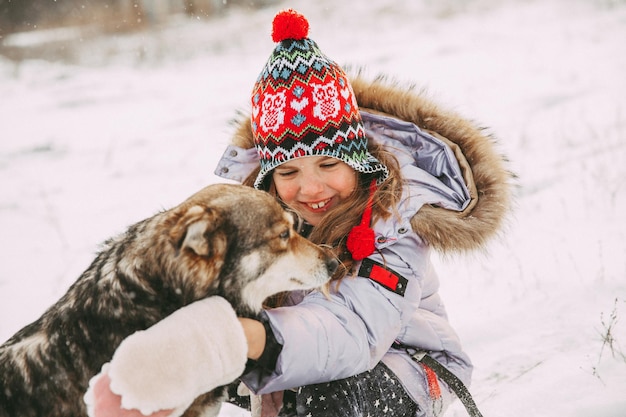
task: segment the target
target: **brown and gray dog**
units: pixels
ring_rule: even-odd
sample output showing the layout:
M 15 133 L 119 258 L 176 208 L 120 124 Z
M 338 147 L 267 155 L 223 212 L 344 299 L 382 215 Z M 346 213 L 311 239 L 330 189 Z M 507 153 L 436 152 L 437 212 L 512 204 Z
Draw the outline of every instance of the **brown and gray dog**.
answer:
M 0 347 L 0 417 L 85 417 L 87 412 L 82 399 L 90 380 L 111 357 L 123 339 L 136 331 L 149 327 L 181 307 L 208 296 L 219 295 L 228 300 L 240 316 L 253 316 L 260 311 L 263 301 L 277 292 L 320 287 L 327 283 L 337 266 L 337 261 L 328 253 L 294 232 L 292 218 L 269 194 L 243 186 L 220 184 L 206 187 L 178 206 L 135 224 L 122 234 L 107 241 L 91 265 L 68 290 L 66 294 L 37 320 L 23 328 Z M 224 392 L 223 387 L 199 397 L 184 415 L 198 416 L 216 406 Z

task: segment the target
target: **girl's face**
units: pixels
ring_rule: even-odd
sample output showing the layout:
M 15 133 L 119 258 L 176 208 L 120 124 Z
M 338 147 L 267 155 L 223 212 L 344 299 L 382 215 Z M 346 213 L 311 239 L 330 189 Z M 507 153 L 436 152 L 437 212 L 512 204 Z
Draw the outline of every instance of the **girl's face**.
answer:
M 287 162 L 275 168 L 272 174 L 272 178 L 277 192 L 282 201 L 290 207 L 300 213 L 308 223 L 314 226 L 318 225 L 320 221 L 327 211 L 349 197 L 357 185 L 357 175 L 355 170 L 340 160 L 325 156 L 311 156 L 298 158 Z

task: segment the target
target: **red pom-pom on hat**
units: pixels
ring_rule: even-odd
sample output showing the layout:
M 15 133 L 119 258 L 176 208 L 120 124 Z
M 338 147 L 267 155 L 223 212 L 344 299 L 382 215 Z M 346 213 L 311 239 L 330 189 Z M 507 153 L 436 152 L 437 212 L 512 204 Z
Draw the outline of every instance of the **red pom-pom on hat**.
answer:
M 373 253 L 375 249 L 375 232 L 369 226 L 361 225 L 354 226 L 348 235 L 346 245 L 354 260 L 361 260 L 367 257 Z
M 368 199 L 367 206 L 362 216 L 361 223 L 358 225 L 353 227 L 347 236 L 346 247 L 351 254 L 353 259 L 357 261 L 364 259 L 373 253 L 375 249 L 375 232 L 370 228 L 372 210 L 373 198 L 376 188 L 376 180 L 373 180 L 370 186 L 370 194 Z
M 300 40 L 308 36 L 309 24 L 306 18 L 301 14 L 292 9 L 288 9 L 280 12 L 274 17 L 272 28 L 272 38 L 274 42 L 280 42 L 286 39 L 291 39 Z

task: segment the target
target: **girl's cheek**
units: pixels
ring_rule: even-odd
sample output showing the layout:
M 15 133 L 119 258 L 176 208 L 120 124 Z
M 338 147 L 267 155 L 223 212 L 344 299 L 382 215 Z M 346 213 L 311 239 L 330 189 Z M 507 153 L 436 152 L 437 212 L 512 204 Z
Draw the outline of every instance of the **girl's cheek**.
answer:
M 288 204 L 294 199 L 297 192 L 297 187 L 292 184 L 286 182 L 280 181 L 275 181 L 275 185 L 277 193 L 283 202 Z
M 337 175 L 333 178 L 332 183 L 333 188 L 338 191 L 342 198 L 347 198 L 354 191 L 357 186 L 357 182 L 356 175 L 354 175 L 352 171 L 347 173 L 343 173 L 343 175 Z

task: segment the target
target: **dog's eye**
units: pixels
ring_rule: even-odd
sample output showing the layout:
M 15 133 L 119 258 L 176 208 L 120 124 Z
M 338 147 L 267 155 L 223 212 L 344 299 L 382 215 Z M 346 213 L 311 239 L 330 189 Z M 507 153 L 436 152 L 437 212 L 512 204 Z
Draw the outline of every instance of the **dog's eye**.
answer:
M 291 230 L 287 229 L 284 231 L 279 235 L 280 239 L 286 240 L 289 239 L 290 235 L 290 231 Z

